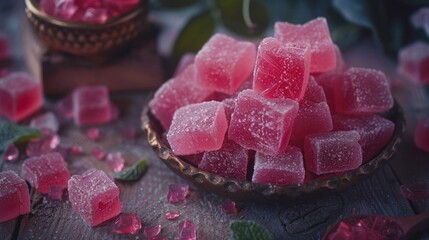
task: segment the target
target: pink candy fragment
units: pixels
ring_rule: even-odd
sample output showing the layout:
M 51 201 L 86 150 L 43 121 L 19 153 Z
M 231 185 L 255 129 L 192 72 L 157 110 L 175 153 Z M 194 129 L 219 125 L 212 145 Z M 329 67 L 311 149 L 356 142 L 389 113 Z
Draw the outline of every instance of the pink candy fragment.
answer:
M 189 186 L 186 184 L 170 184 L 169 187 L 168 196 L 167 194 L 167 199 L 169 203 L 174 203 L 179 202 L 185 200 L 187 196 L 189 193 Z
M 310 47 L 311 57 L 310 72 L 325 72 L 334 69 L 336 65 L 336 57 L 335 48 L 331 38 L 327 22 L 325 18 L 319 17 L 308 22 L 302 25 L 296 25 L 285 22 L 276 22 L 274 27 L 275 29 L 275 37 L 284 43 L 302 44 L 309 43 Z
M 311 76 L 309 79 L 307 87 L 304 95 L 303 100 L 305 100 L 318 103 L 327 101 L 326 96 L 324 90 L 324 88 L 317 83 L 314 77 Z
M 69 150 L 71 154 L 75 155 L 79 155 L 83 153 L 83 149 L 82 146 L 76 145 L 72 145 L 74 146 L 71 146 Z
M 285 45 L 276 39 L 274 38 L 266 38 L 259 44 L 256 61 L 253 82 L 253 89 L 258 93 L 268 98 L 290 98 L 294 100 L 299 100 L 303 98 L 308 83 L 309 75 L 310 57 L 308 49 L 308 45 Z
M 7 162 L 13 162 L 17 160 L 18 160 L 19 156 L 19 151 L 15 145 L 14 144 L 10 144 L 5 150 L 3 154 L 3 160 Z
M 74 120 L 76 124 L 81 126 L 86 125 L 91 125 L 107 123 L 111 120 L 111 105 L 109 97 L 109 93 L 107 87 L 99 85 L 100 86 L 87 86 L 78 88 L 74 90 L 73 95 L 73 112 Z
M 136 234 L 142 227 L 141 222 L 137 215 L 134 213 L 121 213 L 115 221 L 112 228 L 115 233 L 120 234 Z
M 51 199 L 56 200 L 62 200 L 63 192 L 64 189 L 60 187 L 56 186 L 52 186 L 49 190 L 48 195 Z
M 107 154 L 104 150 L 99 147 L 94 147 L 92 150 L 92 155 L 98 160 L 103 160 L 107 155 Z
M 399 55 L 399 64 L 397 68 L 397 73 L 405 78 L 410 81 L 418 85 L 422 85 L 429 84 L 429 71 L 428 67 L 429 61 L 429 44 L 422 42 L 416 42 L 407 46 L 400 50 Z
M 167 134 L 167 139 L 173 152 L 178 155 L 188 155 L 198 153 L 204 151 L 210 151 L 217 150 L 221 148 L 228 125 L 224 110 L 223 104 L 220 102 L 211 101 L 209 102 L 198 103 L 188 105 L 179 109 L 175 112 L 171 126 Z
M 413 185 L 401 185 L 400 188 L 400 194 L 404 197 L 410 200 L 415 200 L 420 199 L 429 198 L 429 184 L 417 184 Z
M 3 172 L 0 172 L 0 222 L 4 222 L 9 220 L 15 218 L 20 215 L 30 213 L 30 201 L 29 190 L 27 185 L 24 180 L 19 177 L 15 172 L 11 171 L 7 171 Z
M 259 95 L 252 90 L 244 90 L 238 95 L 234 112 L 232 116 L 229 128 L 228 137 L 245 148 L 255 150 L 265 154 L 274 155 L 278 154 L 284 151 L 289 141 L 290 134 L 292 130 L 293 123 L 298 111 L 298 103 L 290 99 L 267 99 Z
M 119 198 L 119 189 L 111 179 L 101 170 L 90 169 L 82 175 L 73 175 L 68 183 L 69 198 L 73 208 L 82 219 L 90 226 L 95 226 L 120 214 L 121 210 L 121 204 Z
M 296 184 L 304 182 L 305 173 L 303 156 L 301 150 L 297 147 L 292 146 L 288 146 L 284 153 L 275 156 L 265 155 L 261 153 L 257 152 L 255 158 L 254 172 L 253 173 L 252 182 L 258 183 L 277 184 Z
M 157 224 L 159 225 L 149 226 L 144 227 L 144 236 L 149 239 L 153 239 L 159 235 L 162 229 L 161 225 Z
M 167 212 L 164 216 L 165 219 L 170 220 L 174 220 L 178 218 L 179 216 L 180 218 L 180 214 L 177 212 L 171 211 L 173 212 Z
M 52 153 L 45 154 L 38 157 L 33 157 L 25 160 L 22 166 L 22 176 L 29 182 L 31 186 L 35 188 L 40 192 L 45 194 L 49 193 L 50 189 L 53 187 L 58 187 L 62 189 L 67 189 L 67 183 L 70 178 L 70 173 L 65 162 L 63 158 L 59 153 L 54 152 Z
M 342 172 L 356 168 L 362 164 L 362 152 L 360 144 L 358 143 L 360 136 L 357 131 L 337 131 L 335 132 L 319 133 L 310 135 L 305 137 L 304 147 L 305 165 L 307 170 L 318 175 L 322 174 Z
M 121 152 L 113 152 L 115 153 L 110 153 L 107 155 L 106 162 L 110 169 L 115 172 L 119 172 L 123 170 L 125 164 L 125 160 L 123 157 Z
M 95 127 L 91 127 L 93 128 L 89 128 L 86 132 L 87 133 L 85 133 L 88 138 L 94 141 L 99 140 L 101 134 L 100 133 L 100 129 Z
M 26 149 L 26 155 L 30 157 L 37 156 L 51 152 L 55 149 L 56 149 L 60 142 L 60 139 L 58 135 L 48 130 L 42 130 L 43 136 L 42 138 L 37 139 L 33 139 L 28 142 Z
M 374 113 L 385 111 L 393 107 L 393 99 L 387 79 L 383 72 L 371 69 L 359 68 L 350 68 L 339 78 L 336 80 L 335 93 L 335 105 L 338 113 L 357 115 L 368 115 Z
M 238 210 L 235 202 L 230 200 L 225 202 L 221 205 L 221 206 L 224 213 L 227 214 L 234 214 L 238 212 Z
M 33 77 L 25 73 L 13 73 L 3 78 L 0 82 L 0 114 L 15 122 L 19 121 L 30 115 L 41 107 L 43 103 L 43 97 L 41 83 Z
M 56 113 L 61 117 L 64 119 L 72 119 L 73 117 L 73 94 L 70 94 L 65 97 L 57 102 L 55 108 Z
M 198 53 L 195 58 L 196 73 L 197 75 L 196 81 L 201 87 L 229 94 L 233 94 L 240 86 L 252 73 L 255 64 L 256 48 L 252 42 L 238 41 L 226 35 L 218 33 L 212 36 L 205 44 Z
M 54 133 L 56 133 L 57 132 L 59 128 L 59 124 L 58 120 L 55 115 L 51 112 L 47 112 L 47 113 L 40 115 L 32 119 L 30 123 L 30 127 L 36 128 L 40 130 L 48 130 Z
M 429 118 L 426 117 L 418 121 L 416 128 L 414 132 L 414 141 L 417 147 L 427 152 L 429 152 Z
M 0 61 L 4 61 L 10 58 L 10 46 L 8 38 L 5 35 L 1 34 L 0 35 Z
M 192 221 L 188 220 L 185 220 L 179 224 L 179 233 L 177 237 L 178 240 L 196 240 L 197 238 L 197 230 L 195 225 Z

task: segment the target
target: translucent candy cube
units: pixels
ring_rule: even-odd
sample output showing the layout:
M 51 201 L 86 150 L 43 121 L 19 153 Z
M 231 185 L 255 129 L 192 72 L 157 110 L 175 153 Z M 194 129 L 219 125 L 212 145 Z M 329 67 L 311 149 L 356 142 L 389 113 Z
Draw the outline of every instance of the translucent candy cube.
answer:
M 260 94 L 268 98 L 290 98 L 294 100 L 299 100 L 303 98 L 308 83 L 310 62 L 310 53 L 308 50 L 308 45 L 286 45 L 274 38 L 265 38 L 260 44 L 258 48 L 253 81 L 253 89 Z
M 95 226 L 120 214 L 121 210 L 121 204 L 119 198 L 119 189 L 111 179 L 102 170 L 90 169 L 82 175 L 73 175 L 68 183 L 69 198 L 73 208 L 82 219 L 90 226 Z
M 248 151 L 242 147 L 238 144 L 230 140 L 226 140 L 223 144 L 221 149 L 214 151 L 205 152 L 203 156 L 202 160 L 198 166 L 199 169 L 209 172 L 217 174 L 226 178 L 240 180 L 246 180 L 247 173 L 248 159 Z
M 322 87 L 325 94 L 327 104 L 328 104 L 331 113 L 333 114 L 336 112 L 335 101 L 335 87 L 337 79 L 341 78 L 342 74 L 342 72 L 326 72 L 315 77 L 316 82 Z
M 304 100 L 310 101 L 318 103 L 321 102 L 325 102 L 327 101 L 323 87 L 318 84 L 314 78 L 314 77 L 311 76 L 309 79 L 308 83 L 303 99 Z
M 201 87 L 229 94 L 233 94 L 240 86 L 252 73 L 255 64 L 256 48 L 252 42 L 238 41 L 228 36 L 217 33 L 208 40 L 195 57 L 195 61 L 197 76 L 196 80 Z
M 302 25 L 297 24 L 297 25 L 284 22 L 276 22 L 274 27 L 275 31 L 275 38 L 276 38 L 285 43 L 309 43 L 310 45 L 311 59 L 310 72 L 323 72 L 331 70 L 336 67 L 336 58 L 335 48 L 330 35 L 329 27 L 325 18 L 319 17 L 308 22 Z
M 360 136 L 357 131 L 334 131 L 336 132 L 318 133 L 306 136 L 304 144 L 305 167 L 309 171 L 318 175 L 323 174 L 341 172 L 357 168 L 362 164 L 362 152 L 360 144 L 358 143 Z
M 350 68 L 338 79 L 336 81 L 336 85 L 334 91 L 336 112 L 345 114 L 358 115 L 368 115 L 379 112 L 385 111 L 393 107 L 393 99 L 387 79 L 383 72 L 377 70 L 362 68 Z
M 257 151 L 270 155 L 276 155 L 282 152 L 286 149 L 292 129 L 293 123 L 298 111 L 298 103 L 290 99 L 267 99 L 261 96 L 252 90 L 243 90 L 238 96 L 236 102 L 236 107 L 232 116 L 228 132 L 229 138 L 247 149 L 251 149 Z
M 422 42 L 416 42 L 401 49 L 399 53 L 399 64 L 397 69 L 398 74 L 404 77 L 408 80 L 416 84 L 420 85 L 429 84 L 429 67 L 428 69 L 429 61 L 429 44 Z
M 15 218 L 20 215 L 29 213 L 30 209 L 30 203 L 29 190 L 27 185 L 24 180 L 19 177 L 15 172 L 11 171 L 7 171 L 3 172 L 0 172 L 0 222 L 8 221 L 9 220 Z
M 198 103 L 188 105 L 179 109 L 175 112 L 171 126 L 167 134 L 167 139 L 174 153 L 178 155 L 188 155 L 206 151 L 211 151 L 220 149 L 222 145 L 228 125 L 224 110 L 223 104 L 220 102 L 211 101 L 209 102 Z
M 288 146 L 284 152 L 278 155 L 273 156 L 267 155 L 257 152 L 255 156 L 255 162 L 253 176 L 251 181 L 257 183 L 278 184 L 295 184 L 304 182 L 305 173 L 303 156 L 301 150 L 297 147 L 292 146 Z
M 86 86 L 75 89 L 73 93 L 73 111 L 74 121 L 76 124 L 81 126 L 86 125 L 91 125 L 107 123 L 111 120 L 111 105 L 109 97 L 109 93 L 107 87 L 99 85 L 100 86 Z
M 42 89 L 40 81 L 25 73 L 13 73 L 0 80 L 0 114 L 15 122 L 19 121 L 30 115 L 41 107 L 43 103 L 43 96 Z
M 51 112 L 47 112 L 32 119 L 30 123 L 30 127 L 32 127 L 36 128 L 40 130 L 48 130 L 54 133 L 56 133 L 57 132 L 59 128 L 59 124 L 58 120 L 55 115 Z
M 153 99 L 149 103 L 150 110 L 160 122 L 166 131 L 169 129 L 175 111 L 181 107 L 194 103 L 198 103 L 203 101 L 211 95 L 214 91 L 207 89 L 202 89 L 196 85 L 195 78 L 195 68 L 194 64 L 190 64 L 190 65 L 173 78 L 169 80 L 160 87 L 155 94 Z

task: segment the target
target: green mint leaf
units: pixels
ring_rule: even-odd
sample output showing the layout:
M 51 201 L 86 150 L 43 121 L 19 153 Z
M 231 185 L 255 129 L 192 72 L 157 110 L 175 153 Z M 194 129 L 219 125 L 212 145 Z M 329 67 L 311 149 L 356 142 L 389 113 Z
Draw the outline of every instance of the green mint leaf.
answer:
M 41 132 L 39 130 L 25 126 L 19 125 L 12 123 L 6 123 L 0 126 L 0 151 L 2 151 L 7 148 L 10 144 L 14 143 L 18 143 L 27 141 L 33 138 L 39 138 L 43 136 Z
M 148 168 L 148 163 L 146 159 L 143 159 L 136 163 L 132 166 L 120 172 L 116 173 L 113 175 L 115 179 L 123 181 L 135 181 L 141 178 L 147 170 Z
M 267 229 L 261 225 L 255 222 L 251 221 L 234 221 L 230 224 L 230 228 L 232 232 L 232 239 L 235 240 L 271 240 L 273 239 L 271 235 Z

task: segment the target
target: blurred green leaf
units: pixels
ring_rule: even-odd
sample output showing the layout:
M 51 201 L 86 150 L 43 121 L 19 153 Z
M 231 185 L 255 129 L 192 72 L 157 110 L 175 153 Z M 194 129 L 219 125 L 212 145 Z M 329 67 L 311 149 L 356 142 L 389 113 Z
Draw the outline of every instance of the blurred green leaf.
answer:
M 33 138 L 39 138 L 43 136 L 41 132 L 37 129 L 19 125 L 11 123 L 6 123 L 0 126 L 0 151 L 2 151 L 11 144 L 14 143 L 18 143 L 27 141 Z
M 173 9 L 185 7 L 193 4 L 199 1 L 197 0 L 154 0 L 155 3 L 161 7 L 167 8 L 169 9 Z
M 198 14 L 189 20 L 189 21 L 182 30 L 176 40 L 174 44 L 173 50 L 171 55 L 174 65 L 176 65 L 182 55 L 188 52 L 196 53 L 212 35 L 214 33 L 215 25 L 215 21 L 209 10 L 207 10 Z
M 232 239 L 235 240 L 270 240 L 273 238 L 272 237 L 268 230 L 264 227 L 258 223 L 251 221 L 234 221 L 230 224 L 230 228 L 232 232 Z
M 258 1 L 254 0 L 250 0 L 249 11 L 248 12 L 252 26 L 249 27 L 250 23 L 246 24 L 243 9 L 243 2 L 246 0 L 217 0 L 217 5 L 219 8 L 222 22 L 224 26 L 235 33 L 245 37 L 252 37 L 261 35 L 265 31 L 268 26 L 270 19 L 269 13 L 265 5 Z

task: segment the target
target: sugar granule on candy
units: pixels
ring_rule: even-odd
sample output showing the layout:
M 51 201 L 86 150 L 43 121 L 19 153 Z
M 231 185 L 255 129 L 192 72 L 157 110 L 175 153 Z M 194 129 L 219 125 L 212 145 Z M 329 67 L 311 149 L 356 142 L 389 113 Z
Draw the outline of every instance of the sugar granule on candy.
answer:
M 142 227 L 141 222 L 139 218 L 136 214 L 137 213 L 121 213 L 117 218 L 114 223 L 112 227 L 113 231 L 118 234 L 136 234 Z
M 59 124 L 58 120 L 55 115 L 51 112 L 47 112 L 32 119 L 30 123 L 30 127 L 36 128 L 40 130 L 48 130 L 54 133 L 56 133 L 57 132 L 59 128 Z
M 24 180 L 19 177 L 15 172 L 11 171 L 0 172 L 0 222 L 7 221 L 16 217 L 20 215 L 30 213 L 30 201 L 29 190 L 27 185 Z
M 177 184 L 170 184 L 167 196 L 167 201 L 170 203 L 174 203 L 179 202 L 185 200 L 189 193 L 189 185 L 185 184 L 179 184 L 175 183 Z
M 119 189 L 111 179 L 101 170 L 91 169 L 80 175 L 73 175 L 68 183 L 69 199 L 75 212 L 90 226 L 95 226 L 120 214 L 121 210 L 121 203 L 119 199 Z

